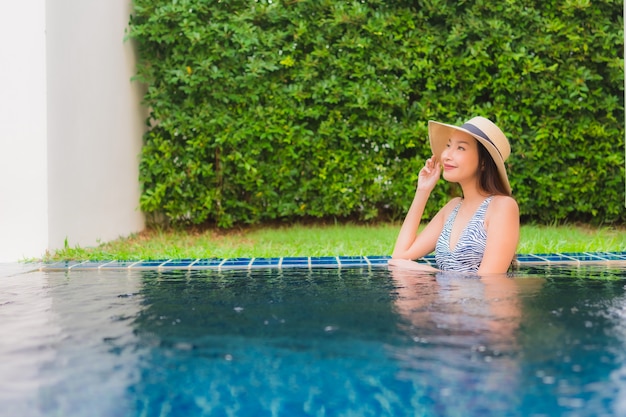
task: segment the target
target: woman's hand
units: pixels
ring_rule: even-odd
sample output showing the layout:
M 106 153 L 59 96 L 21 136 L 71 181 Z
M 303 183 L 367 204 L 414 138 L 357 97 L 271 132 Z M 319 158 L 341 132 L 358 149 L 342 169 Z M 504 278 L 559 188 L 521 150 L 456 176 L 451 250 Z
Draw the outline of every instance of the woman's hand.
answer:
M 429 274 L 440 272 L 439 270 L 429 265 L 421 263 L 406 259 L 390 259 L 388 262 L 388 266 L 391 270 L 412 271 L 416 271 L 423 272 Z
M 439 179 L 441 171 L 441 165 L 435 156 L 427 160 L 424 167 L 420 170 L 419 175 L 417 189 L 410 207 L 398 235 L 392 256 L 393 259 L 416 259 L 422 257 L 431 252 L 435 249 L 436 243 L 443 226 L 443 216 L 440 210 L 435 216 L 428 225 L 418 234 L 419 227 L 423 213 L 431 192 Z
M 435 186 L 440 177 L 441 171 L 441 165 L 437 158 L 438 157 L 433 156 L 427 160 L 423 168 L 420 170 L 418 180 L 418 190 L 424 190 L 430 192 Z

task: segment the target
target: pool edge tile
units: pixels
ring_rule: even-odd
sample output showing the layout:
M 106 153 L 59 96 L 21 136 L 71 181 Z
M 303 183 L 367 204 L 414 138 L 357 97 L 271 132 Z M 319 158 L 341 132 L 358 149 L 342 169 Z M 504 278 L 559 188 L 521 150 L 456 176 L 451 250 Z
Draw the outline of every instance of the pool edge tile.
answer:
M 38 271 L 45 271 L 131 270 L 143 271 L 152 270 L 192 270 L 215 269 L 219 270 L 238 269 L 338 268 L 379 267 L 386 267 L 391 257 L 387 255 L 372 255 L 370 256 L 329 256 L 311 257 L 297 256 L 291 257 L 243 258 L 209 258 L 187 259 L 140 260 L 128 261 L 111 260 L 101 261 L 61 261 L 48 264 L 39 264 Z M 518 254 L 513 262 L 516 267 L 533 266 L 579 266 L 589 265 L 626 266 L 626 251 L 610 252 L 606 251 L 573 253 L 569 252 L 558 253 Z M 416 261 L 428 265 L 436 265 L 434 256 L 430 254 Z

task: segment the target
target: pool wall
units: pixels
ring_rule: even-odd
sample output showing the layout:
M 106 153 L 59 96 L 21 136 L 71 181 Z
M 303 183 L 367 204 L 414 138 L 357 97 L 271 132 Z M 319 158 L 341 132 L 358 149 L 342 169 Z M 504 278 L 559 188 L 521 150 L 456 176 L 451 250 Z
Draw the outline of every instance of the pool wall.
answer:
M 63 270 L 157 270 L 245 269 L 252 269 L 269 268 L 273 269 L 327 267 L 331 268 L 374 267 L 387 266 L 390 256 L 337 256 L 335 257 L 287 257 L 265 258 L 185 259 L 146 260 L 132 261 L 66 261 L 41 265 L 39 269 L 44 271 Z M 626 265 L 626 251 L 624 252 L 592 252 L 541 254 L 523 254 L 517 255 L 515 262 L 517 267 L 554 265 L 573 266 L 591 265 L 620 266 Z M 434 255 L 429 255 L 417 261 L 428 265 L 436 266 Z

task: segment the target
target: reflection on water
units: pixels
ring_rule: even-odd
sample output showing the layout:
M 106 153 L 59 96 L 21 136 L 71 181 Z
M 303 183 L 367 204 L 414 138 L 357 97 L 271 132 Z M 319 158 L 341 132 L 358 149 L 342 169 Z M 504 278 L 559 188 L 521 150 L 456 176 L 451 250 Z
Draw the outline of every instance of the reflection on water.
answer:
M 398 270 L 353 268 L 349 269 L 215 271 L 34 273 L 0 280 L 0 389 L 1 415 L 127 416 L 260 415 L 527 416 L 558 415 L 589 416 L 626 414 L 626 321 L 625 270 L 598 269 L 527 269 L 511 277 L 479 278 L 444 274 L 428 275 Z
M 407 376 L 428 387 L 428 395 L 432 402 L 437 415 L 506 415 L 510 410 L 514 415 L 521 405 L 519 399 L 521 374 L 518 335 L 522 318 L 522 300 L 540 292 L 545 280 L 541 278 L 515 279 L 505 276 L 478 277 L 439 273 L 432 275 L 399 269 L 391 271 L 398 296 L 394 303 L 402 319 L 400 323 L 405 331 L 415 342 L 415 346 L 403 346 L 398 349 L 397 355 Z
M 0 279 L 0 372 L 2 384 L 0 391 L 0 416 L 117 416 L 125 406 L 128 386 L 135 380 L 137 358 L 136 341 L 132 327 L 132 321 L 140 308 L 138 300 L 131 294 L 138 294 L 141 283 L 140 277 L 123 274 L 76 274 L 35 272 L 29 274 Z
M 51 347 L 58 338 L 60 330 L 55 324 L 51 312 L 52 299 L 47 290 L 47 281 L 43 274 L 34 274 L 27 277 L 20 275 L 4 278 L 0 282 L 0 414 L 16 416 L 33 414 L 28 412 L 37 404 L 38 390 L 50 383 L 48 379 L 40 377 L 40 369 L 47 363 L 55 360 L 55 350 Z
M 524 361 L 525 405 L 532 410 L 539 409 L 531 403 L 538 397 L 543 398 L 543 407 L 554 414 L 561 409 L 570 411 L 570 415 L 626 415 L 626 372 L 625 364 L 626 322 L 625 273 L 615 271 L 618 280 L 591 280 L 574 276 L 548 279 L 541 292 L 524 303 L 525 324 L 529 328 L 519 335 Z

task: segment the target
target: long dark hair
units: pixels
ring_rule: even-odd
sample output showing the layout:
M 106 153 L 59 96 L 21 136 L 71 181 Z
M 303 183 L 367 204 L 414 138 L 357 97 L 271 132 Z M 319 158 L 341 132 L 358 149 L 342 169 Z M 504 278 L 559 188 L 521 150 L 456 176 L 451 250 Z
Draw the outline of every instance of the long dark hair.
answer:
M 483 144 L 477 141 L 478 146 L 479 166 L 479 186 L 490 195 L 499 195 L 512 196 L 499 174 L 498 169 L 492 157 Z

